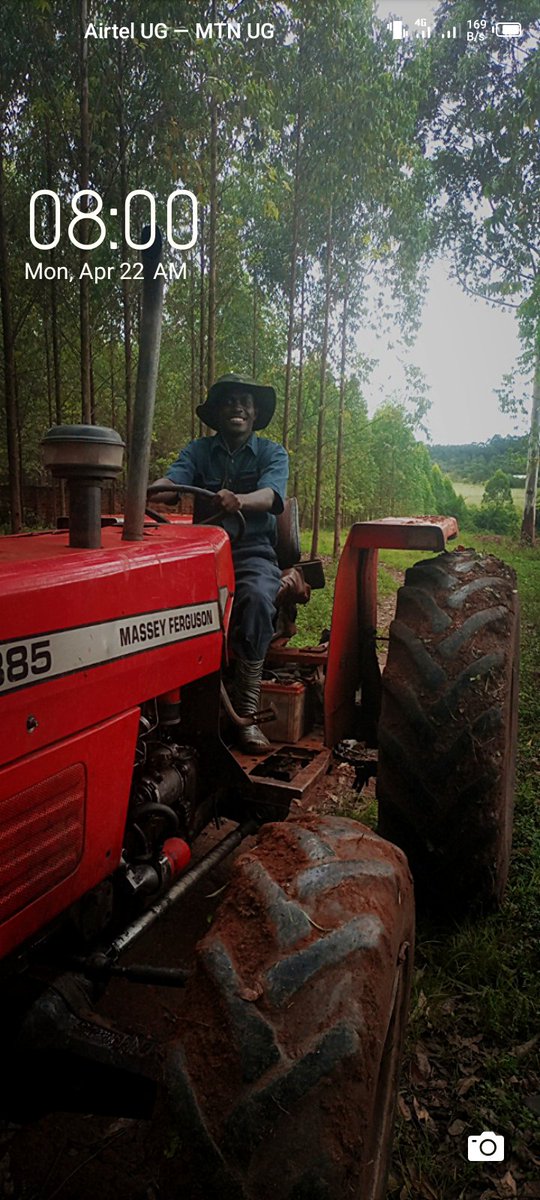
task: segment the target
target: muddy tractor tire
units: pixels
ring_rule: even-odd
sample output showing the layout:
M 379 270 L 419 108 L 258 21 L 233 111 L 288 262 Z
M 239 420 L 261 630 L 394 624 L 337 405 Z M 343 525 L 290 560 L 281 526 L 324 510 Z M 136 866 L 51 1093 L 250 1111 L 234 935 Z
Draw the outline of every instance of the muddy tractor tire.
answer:
M 413 873 L 418 898 L 458 917 L 469 911 L 493 909 L 501 903 L 507 879 L 511 843 L 517 726 L 519 634 L 519 608 L 514 571 L 498 559 L 466 549 L 418 563 L 406 572 L 405 583 L 398 593 L 396 617 L 390 627 L 388 662 L 383 673 L 383 695 L 379 728 L 379 758 L 377 780 L 379 811 L 378 832 L 405 850 Z
M 354 820 L 316 817 L 302 824 L 292 821 L 264 826 L 254 847 L 237 860 L 227 895 L 209 932 L 199 945 L 197 968 L 186 1000 L 186 1030 L 170 1054 L 167 1067 L 168 1094 L 178 1138 L 183 1180 L 191 1180 L 187 1194 L 200 1200 L 320 1200 L 384 1200 L 397 1088 L 411 977 L 414 921 L 412 882 L 404 855 Z

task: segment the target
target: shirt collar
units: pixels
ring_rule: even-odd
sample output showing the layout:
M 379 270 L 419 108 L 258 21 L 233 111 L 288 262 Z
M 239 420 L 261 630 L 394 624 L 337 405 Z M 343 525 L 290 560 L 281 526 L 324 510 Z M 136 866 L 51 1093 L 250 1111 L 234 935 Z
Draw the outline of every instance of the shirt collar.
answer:
M 256 456 L 257 450 L 257 437 L 255 433 L 252 433 L 247 441 L 235 451 L 232 451 L 233 455 L 239 453 L 247 448 Z M 216 447 L 219 447 L 228 454 L 231 453 L 228 446 L 219 431 L 212 440 L 211 450 L 212 454 L 216 452 Z

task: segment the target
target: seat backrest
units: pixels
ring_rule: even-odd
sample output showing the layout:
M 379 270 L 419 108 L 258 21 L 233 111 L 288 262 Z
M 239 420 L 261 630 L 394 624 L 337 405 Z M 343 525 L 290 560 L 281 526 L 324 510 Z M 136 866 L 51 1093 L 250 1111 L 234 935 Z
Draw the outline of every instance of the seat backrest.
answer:
M 277 516 L 277 541 L 276 550 L 279 566 L 283 571 L 299 562 L 301 555 L 298 504 L 296 497 L 286 498 L 283 512 Z

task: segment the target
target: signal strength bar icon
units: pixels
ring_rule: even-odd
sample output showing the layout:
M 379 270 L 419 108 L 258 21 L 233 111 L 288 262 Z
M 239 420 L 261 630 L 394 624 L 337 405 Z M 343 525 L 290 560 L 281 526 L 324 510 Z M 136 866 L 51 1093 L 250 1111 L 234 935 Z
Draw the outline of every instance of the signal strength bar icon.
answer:
M 386 28 L 392 35 L 392 40 L 402 40 L 407 41 L 411 39 L 423 40 L 431 38 L 431 27 L 426 25 L 422 20 L 422 26 L 417 32 L 411 33 L 406 25 L 400 20 L 395 19 L 387 23 Z M 414 24 L 419 25 L 420 21 Z
M 443 32 L 441 35 L 443 39 L 455 39 L 459 36 L 461 36 L 461 26 L 452 26 L 451 30 L 449 29 Z

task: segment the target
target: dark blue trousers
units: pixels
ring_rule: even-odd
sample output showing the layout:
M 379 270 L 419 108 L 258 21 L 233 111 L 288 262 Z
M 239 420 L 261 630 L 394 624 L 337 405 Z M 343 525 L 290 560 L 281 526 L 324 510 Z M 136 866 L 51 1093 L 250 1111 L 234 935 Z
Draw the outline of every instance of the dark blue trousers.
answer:
M 281 574 L 274 549 L 269 542 L 252 539 L 244 539 L 232 549 L 235 573 L 235 597 L 231 617 L 229 641 L 232 650 L 237 657 L 253 662 L 263 660 L 274 634 L 275 602 L 281 579 Z

